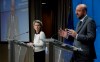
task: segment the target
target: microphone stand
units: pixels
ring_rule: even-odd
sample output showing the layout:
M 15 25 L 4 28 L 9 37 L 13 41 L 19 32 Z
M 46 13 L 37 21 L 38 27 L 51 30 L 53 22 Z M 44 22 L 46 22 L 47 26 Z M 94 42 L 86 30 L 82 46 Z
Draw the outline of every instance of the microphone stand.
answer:
M 51 36 L 51 40 L 55 35 L 57 35 L 59 34 L 55 34 Z
M 16 40 L 16 37 L 20 36 L 24 34 L 29 33 L 29 31 L 22 33 L 18 35 L 15 35 L 13 38 L 13 40 Z
M 13 42 L 12 44 L 13 41 L 17 43 L 24 44 L 25 44 L 25 43 L 17 41 L 15 38 L 24 34 L 29 33 L 29 31 L 22 33 L 13 37 L 13 39 L 7 39 L 8 41 L 8 49 L 10 50 L 12 46 L 13 48 Z

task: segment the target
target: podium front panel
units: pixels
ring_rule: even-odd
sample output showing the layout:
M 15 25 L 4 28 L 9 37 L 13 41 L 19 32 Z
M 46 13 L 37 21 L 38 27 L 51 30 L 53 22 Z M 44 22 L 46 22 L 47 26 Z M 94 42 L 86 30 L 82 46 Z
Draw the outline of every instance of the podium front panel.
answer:
M 61 47 L 61 45 L 60 45 L 56 43 L 56 44 L 53 42 L 47 42 L 46 45 L 46 62 L 70 62 L 70 61 L 72 57 L 73 51 L 69 49 Z
M 57 46 L 53 45 L 53 62 L 70 62 L 70 61 L 72 57 L 73 52 L 69 50 L 62 48 L 61 48 Z
M 33 48 L 28 46 L 24 43 L 22 43 L 18 41 L 10 41 L 9 44 L 9 48 L 8 46 L 9 52 L 8 51 L 9 55 L 9 62 L 34 62 L 34 57 Z

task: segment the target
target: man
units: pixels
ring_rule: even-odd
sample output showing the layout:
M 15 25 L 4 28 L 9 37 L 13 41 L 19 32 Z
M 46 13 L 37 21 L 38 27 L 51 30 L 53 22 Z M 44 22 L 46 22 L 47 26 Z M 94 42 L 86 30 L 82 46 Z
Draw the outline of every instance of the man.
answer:
M 77 47 L 82 49 L 84 51 L 74 51 L 73 58 L 73 62 L 94 62 L 94 60 L 96 57 L 94 46 L 94 42 L 96 37 L 96 26 L 95 21 L 91 18 L 87 16 L 87 6 L 84 4 L 79 4 L 76 8 L 76 12 L 75 12 L 77 16 L 77 17 L 80 21 L 78 23 L 76 27 L 76 31 L 75 31 L 71 29 L 65 30 L 67 29 L 64 30 L 60 29 L 58 33 L 59 33 L 60 36 L 66 38 L 70 40 L 70 39 L 74 39 L 74 41 L 73 45 Z

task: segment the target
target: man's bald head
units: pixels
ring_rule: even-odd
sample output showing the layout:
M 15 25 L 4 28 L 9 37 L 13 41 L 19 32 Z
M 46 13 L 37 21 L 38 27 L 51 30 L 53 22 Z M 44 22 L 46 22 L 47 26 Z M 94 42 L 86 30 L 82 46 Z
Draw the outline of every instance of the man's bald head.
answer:
M 87 6 L 84 4 L 79 4 L 76 8 L 76 9 L 79 8 L 86 11 L 87 13 Z
M 87 13 L 87 6 L 84 4 L 79 4 L 76 8 L 76 14 L 79 19 L 82 19 Z

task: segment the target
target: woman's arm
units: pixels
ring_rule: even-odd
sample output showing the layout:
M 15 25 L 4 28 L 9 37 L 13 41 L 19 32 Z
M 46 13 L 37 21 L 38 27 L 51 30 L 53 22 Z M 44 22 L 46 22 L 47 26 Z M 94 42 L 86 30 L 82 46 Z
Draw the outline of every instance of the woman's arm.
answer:
M 45 32 L 40 32 L 39 38 L 38 41 L 33 44 L 35 46 L 42 46 L 46 43 L 41 39 L 45 39 L 46 37 L 44 33 Z

